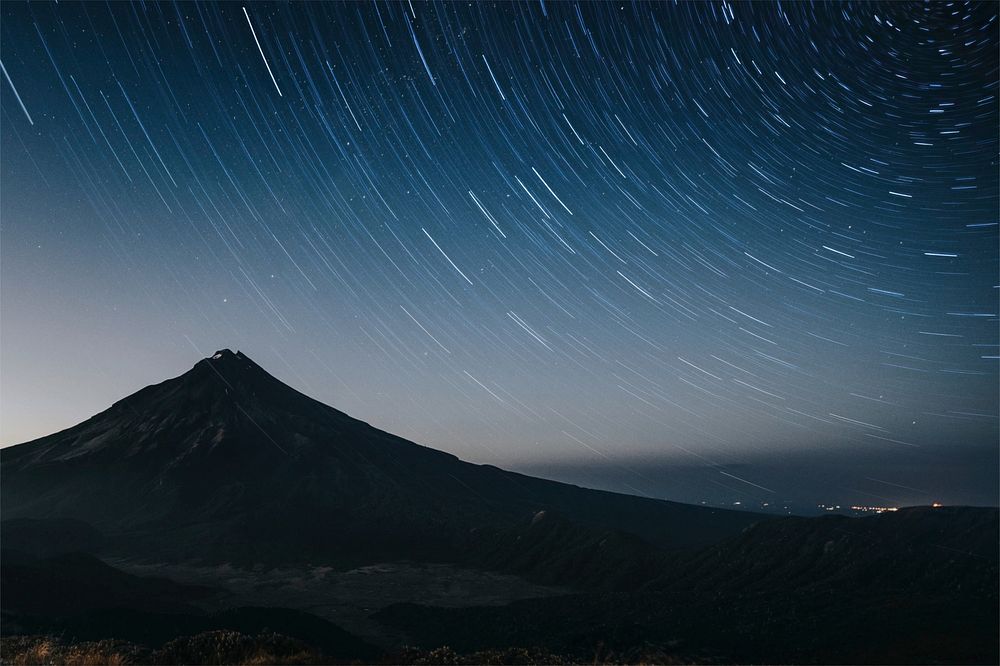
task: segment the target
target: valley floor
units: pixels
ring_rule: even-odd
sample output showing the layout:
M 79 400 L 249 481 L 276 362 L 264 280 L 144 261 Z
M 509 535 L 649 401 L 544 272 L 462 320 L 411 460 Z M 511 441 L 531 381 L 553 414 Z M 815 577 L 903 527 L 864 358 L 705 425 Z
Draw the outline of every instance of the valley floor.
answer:
M 269 606 L 301 610 L 319 616 L 385 649 L 399 649 L 407 644 L 407 635 L 371 618 L 376 611 L 398 603 L 414 603 L 441 608 L 502 605 L 519 600 L 555 596 L 569 593 L 567 589 L 534 584 L 514 575 L 464 568 L 447 564 L 400 561 L 374 564 L 341 572 L 329 567 L 296 567 L 265 569 L 243 569 L 226 565 L 214 566 L 175 564 L 151 564 L 119 559 L 105 559 L 108 564 L 133 575 L 165 577 L 182 584 L 199 585 L 222 589 L 221 593 L 198 601 L 198 605 L 208 611 L 247 606 Z

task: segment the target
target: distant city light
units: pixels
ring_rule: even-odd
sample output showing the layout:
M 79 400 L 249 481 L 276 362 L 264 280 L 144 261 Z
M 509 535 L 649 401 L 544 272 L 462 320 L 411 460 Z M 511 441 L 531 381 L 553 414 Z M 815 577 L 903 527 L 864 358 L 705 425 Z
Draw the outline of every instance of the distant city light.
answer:
M 863 506 L 851 506 L 851 511 L 852 510 L 864 513 L 875 513 L 879 514 L 885 512 L 894 512 L 898 511 L 898 507 Z

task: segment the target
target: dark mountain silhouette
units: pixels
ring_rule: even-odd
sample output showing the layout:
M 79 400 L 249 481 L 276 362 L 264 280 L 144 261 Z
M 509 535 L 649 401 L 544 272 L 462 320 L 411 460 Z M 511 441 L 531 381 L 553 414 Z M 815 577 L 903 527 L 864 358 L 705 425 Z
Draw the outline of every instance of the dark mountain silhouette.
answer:
M 621 530 L 664 550 L 703 546 L 735 534 L 763 516 L 596 491 L 508 472 L 488 465 L 476 465 L 388 434 L 301 394 L 273 377 L 242 353 L 222 350 L 181 376 L 141 390 L 81 424 L 58 433 L 0 451 L 0 489 L 3 518 L 68 518 L 91 524 L 107 535 L 106 549 L 134 557 L 165 560 L 199 559 L 250 563 L 308 561 L 347 565 L 397 558 L 451 560 L 486 530 L 503 530 L 524 523 L 541 510 L 551 511 L 589 530 Z
M 736 537 L 693 553 L 657 554 L 656 574 L 639 587 L 514 602 L 506 606 L 451 609 L 400 603 L 377 612 L 376 618 L 409 633 L 415 645 L 430 647 L 446 644 L 465 652 L 513 645 L 541 645 L 585 662 L 603 654 L 628 662 L 650 661 L 649 653 L 663 655 L 680 663 L 997 663 L 1000 653 L 1000 616 L 998 608 L 998 509 L 969 507 L 917 507 L 870 517 L 783 518 L 755 525 Z
M 836 515 L 813 518 L 789 517 L 754 525 L 739 536 L 678 559 L 679 567 L 649 582 L 653 589 L 688 590 L 701 594 L 770 594 L 777 590 L 794 588 L 803 594 L 847 590 L 856 595 L 871 593 L 937 595 L 965 594 L 969 599 L 981 596 L 996 603 L 1000 532 L 997 508 L 961 507 L 912 507 L 859 519 Z
M 669 553 L 653 547 L 643 539 L 623 531 L 582 526 L 550 511 L 539 511 L 530 520 L 511 527 L 479 530 L 466 551 L 462 562 L 478 567 L 512 572 L 543 584 L 588 589 L 635 589 L 663 572 Z
M 71 642 L 112 639 L 129 641 L 148 647 L 158 648 L 179 637 L 225 630 L 253 636 L 276 633 L 300 641 L 321 652 L 328 659 L 370 661 L 382 652 L 377 648 L 324 619 L 302 611 L 277 607 L 236 607 L 208 613 L 198 603 L 225 592 L 220 588 L 179 583 L 160 576 L 138 576 L 122 571 L 77 548 L 98 547 L 105 542 L 101 533 L 73 520 L 14 520 L 0 522 L 3 548 L 0 552 L 0 635 L 58 635 Z M 52 538 L 62 530 L 67 539 Z
M 38 519 L 23 518 L 0 521 L 1 546 L 5 550 L 13 550 L 35 557 L 49 557 L 65 553 L 82 552 L 94 552 L 101 549 L 105 542 L 105 536 L 92 526 L 79 520 L 67 519 Z
M 35 558 L 5 547 L 0 564 L 0 588 L 2 592 L 2 635 L 28 634 L 59 635 L 74 641 L 112 639 L 129 641 L 156 648 L 176 638 L 210 631 L 229 630 L 251 635 L 277 633 L 306 643 L 332 658 L 369 661 L 380 654 L 380 650 L 328 621 L 301 611 L 283 608 L 242 607 L 209 613 L 202 610 L 194 603 L 219 591 L 202 586 L 182 585 L 164 578 L 135 576 L 116 569 L 85 553 L 67 553 L 45 558 Z
M 92 555 L 83 552 L 59 554 L 51 557 L 35 558 L 20 551 L 4 548 L 0 557 L 0 582 L 3 592 L 3 608 L 4 612 L 28 615 L 45 615 L 57 610 L 62 615 L 76 615 L 97 610 L 129 607 L 137 610 L 169 612 L 188 612 L 196 609 L 192 602 L 213 594 L 210 588 L 178 584 L 165 578 L 132 576 L 106 564 Z

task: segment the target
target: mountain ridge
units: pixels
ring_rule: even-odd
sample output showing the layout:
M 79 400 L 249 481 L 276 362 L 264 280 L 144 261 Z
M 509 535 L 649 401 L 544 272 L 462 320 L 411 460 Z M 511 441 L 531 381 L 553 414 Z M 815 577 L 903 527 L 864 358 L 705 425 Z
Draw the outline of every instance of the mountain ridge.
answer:
M 768 517 L 588 489 L 465 462 L 455 456 L 392 435 L 307 396 L 273 377 L 243 353 L 222 349 L 177 377 L 141 389 L 78 425 L 29 442 L 0 450 L 2 518 L 69 518 L 95 525 L 131 554 L 184 559 L 199 551 L 205 559 L 260 561 L 319 558 L 351 565 L 394 556 L 452 560 L 454 550 L 467 546 L 479 528 L 505 531 L 543 510 L 550 510 L 588 529 L 619 530 L 636 536 L 658 549 L 686 548 L 707 545 Z

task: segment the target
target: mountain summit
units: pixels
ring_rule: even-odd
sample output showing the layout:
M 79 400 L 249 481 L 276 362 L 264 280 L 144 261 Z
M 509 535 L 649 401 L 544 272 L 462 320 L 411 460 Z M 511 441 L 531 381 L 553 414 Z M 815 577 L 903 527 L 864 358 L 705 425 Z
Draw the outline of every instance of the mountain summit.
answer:
M 621 530 L 661 549 L 701 546 L 738 533 L 763 516 L 694 506 L 586 489 L 474 464 L 386 433 L 315 400 L 282 383 L 242 353 L 222 349 L 178 377 L 146 387 L 75 427 L 0 451 L 2 518 L 53 518 L 81 520 L 107 533 L 124 556 L 254 562 L 306 560 L 334 564 L 353 564 L 394 558 L 447 560 L 479 533 L 517 528 L 544 509 L 588 530 Z

